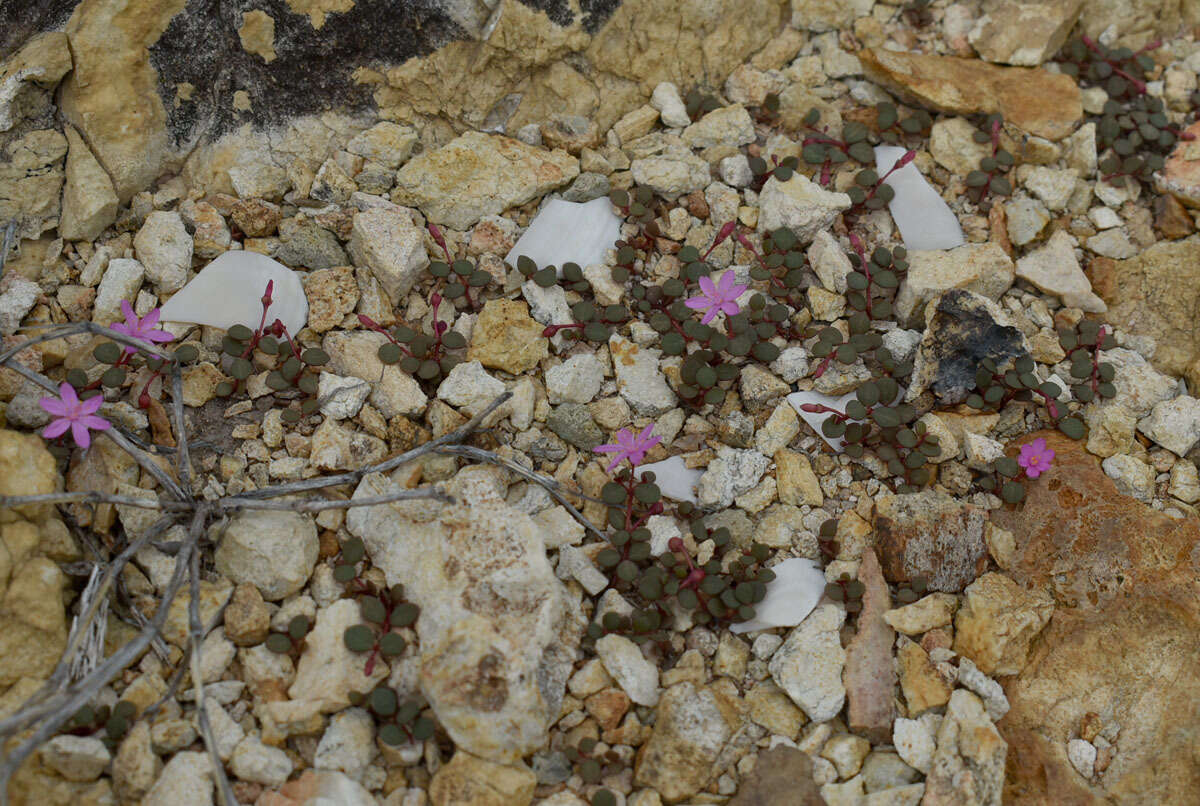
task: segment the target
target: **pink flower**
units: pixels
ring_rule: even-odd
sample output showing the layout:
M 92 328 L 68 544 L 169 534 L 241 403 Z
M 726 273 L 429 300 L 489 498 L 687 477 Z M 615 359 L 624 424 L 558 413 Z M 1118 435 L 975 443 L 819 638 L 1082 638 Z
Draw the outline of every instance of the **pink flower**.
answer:
M 610 472 L 624 459 L 629 459 L 631 465 L 636 466 L 644 459 L 647 452 L 661 441 L 660 437 L 652 435 L 653 425 L 649 425 L 635 436 L 629 429 L 622 429 L 617 432 L 617 440 L 615 444 L 607 444 L 596 447 L 594 451 L 600 453 L 615 453 L 616 455 L 606 470 Z
M 1018 464 L 1024 468 L 1027 476 L 1031 478 L 1036 478 L 1042 473 L 1050 469 L 1051 464 L 1055 456 L 1055 451 L 1047 447 L 1045 439 L 1040 438 L 1021 446 Z
M 63 382 L 59 391 L 60 399 L 45 397 L 39 401 L 39 406 L 56 418 L 42 431 L 42 436 L 48 439 L 57 438 L 70 430 L 77 445 L 84 449 L 88 448 L 91 441 L 89 429 L 99 431 L 111 428 L 110 422 L 94 414 L 103 403 L 103 396 L 98 394 L 85 401 L 80 401 L 74 388 L 68 383 Z
M 720 312 L 730 315 L 740 313 L 740 308 L 736 302 L 737 298 L 747 289 L 747 285 L 735 284 L 734 272 L 730 270 L 724 273 L 718 283 L 714 284 L 708 276 L 701 276 L 698 280 L 702 294 L 684 302 L 687 307 L 698 310 L 707 310 L 700 323 L 707 324 Z
M 112 323 L 111 329 L 131 337 L 154 343 L 171 342 L 174 337 L 170 334 L 156 327 L 161 311 L 157 308 L 151 310 L 145 317 L 139 319 L 136 315 L 128 301 L 122 299 L 121 306 L 122 312 L 125 317 L 125 323 Z M 136 352 L 137 348 L 130 346 L 125 346 L 125 352 L 129 354 Z

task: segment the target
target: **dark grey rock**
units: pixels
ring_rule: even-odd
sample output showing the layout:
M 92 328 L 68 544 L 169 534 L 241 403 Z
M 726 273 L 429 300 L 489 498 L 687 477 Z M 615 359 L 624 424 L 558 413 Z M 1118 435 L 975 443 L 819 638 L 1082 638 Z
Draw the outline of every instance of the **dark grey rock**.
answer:
M 996 303 L 978 294 L 958 289 L 945 292 L 937 302 L 918 349 L 907 399 L 911 402 L 928 389 L 936 396 L 940 405 L 953 405 L 963 402 L 975 385 L 975 375 L 981 361 L 991 358 L 1002 372 L 1009 369 L 1017 358 L 1029 355 L 1029 346 L 1025 337 Z
M 371 108 L 371 88 L 353 81 L 353 70 L 360 65 L 399 65 L 411 58 L 425 56 L 449 42 L 477 37 L 489 16 L 483 3 L 472 16 L 471 5 L 447 0 L 357 0 L 349 11 L 329 13 L 320 29 L 314 29 L 307 15 L 292 12 L 286 0 L 189 0 L 185 10 L 173 18 L 162 36 L 150 49 L 151 63 L 160 75 L 159 87 L 169 119 L 167 123 L 178 146 L 202 134 L 211 139 L 244 123 L 277 124 L 303 114 Z M 244 12 L 261 9 L 275 20 L 275 59 L 269 63 L 242 48 L 238 34 Z M 0 10 L 11 8 L 31 33 L 64 23 L 75 3 L 0 0 Z M 593 33 L 619 7 L 619 0 L 582 0 L 577 4 L 586 30 Z M 573 23 L 576 13 L 568 0 L 520 0 L 524 5 L 543 10 L 554 23 L 564 26 Z M 196 103 L 174 105 L 176 86 L 186 81 L 201 89 Z M 233 109 L 232 96 L 239 89 L 249 94 L 252 112 L 248 114 Z M 6 31 L 5 42 L 11 48 L 12 36 Z M 6 28 L 14 17 L 5 14 Z

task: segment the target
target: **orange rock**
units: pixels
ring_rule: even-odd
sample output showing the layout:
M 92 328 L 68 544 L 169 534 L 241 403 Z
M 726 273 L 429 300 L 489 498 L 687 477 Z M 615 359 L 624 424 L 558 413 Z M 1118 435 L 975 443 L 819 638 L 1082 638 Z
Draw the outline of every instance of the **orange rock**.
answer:
M 878 743 L 887 743 L 890 739 L 894 714 L 893 691 L 897 678 L 890 658 L 895 632 L 881 617 L 890 606 L 890 595 L 874 551 L 866 549 L 857 577 L 864 584 L 863 607 L 857 621 L 857 632 L 847 648 L 844 678 L 848 701 L 848 718 L 851 730 Z
M 859 57 L 867 77 L 916 104 L 939 111 L 960 115 L 1000 113 L 1006 121 L 1029 133 L 1053 140 L 1059 140 L 1071 134 L 1083 117 L 1079 86 L 1070 77 L 1034 68 L 1001 67 L 973 59 L 897 52 L 880 49 L 868 49 L 860 52 Z
M 1200 655 L 1200 519 L 1174 520 L 1120 493 L 1083 446 L 1056 433 L 1043 432 L 1030 437 L 1044 437 L 1057 454 L 1052 468 L 1027 486 L 1028 494 L 1022 509 L 993 513 L 993 520 L 1013 533 L 1017 542 L 1010 574 L 1020 586 L 1052 592 L 1058 605 L 1047 627 L 1042 631 L 1021 674 L 1003 681 L 1012 709 L 998 726 L 1010 746 L 1004 803 L 1188 803 L 1200 788 L 1200 766 L 1195 763 L 1195 733 L 1200 722 L 1200 675 L 1196 675 L 1196 660 Z M 1086 786 L 1066 760 L 1066 742 L 1078 735 L 1089 713 L 1100 714 L 1104 726 L 1119 727 L 1118 750 L 1094 787 Z
M 629 697 L 620 689 L 608 688 L 589 696 L 585 701 L 585 708 L 596 720 L 603 731 L 615 729 L 619 725 L 622 718 L 629 709 L 631 702 Z
M 1169 193 L 1185 205 L 1192 208 L 1200 207 L 1200 139 L 1180 139 L 1161 172 L 1156 175 L 1156 185 L 1159 191 Z M 1200 138 L 1200 120 L 1185 129 L 1185 135 L 1191 134 L 1193 138 Z

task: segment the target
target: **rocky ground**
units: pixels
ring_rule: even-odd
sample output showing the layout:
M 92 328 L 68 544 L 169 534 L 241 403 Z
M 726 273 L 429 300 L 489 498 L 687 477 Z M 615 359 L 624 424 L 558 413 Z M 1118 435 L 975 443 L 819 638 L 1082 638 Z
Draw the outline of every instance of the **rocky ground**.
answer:
M 0 728 L 10 804 L 49 804 L 261 804 L 495 805 L 1189 803 L 1200 785 L 1200 473 L 1200 340 L 1193 316 L 1200 303 L 1200 125 L 1194 125 L 1200 44 L 1170 4 L 1135 15 L 1084 0 L 987 0 L 981 3 L 765 2 L 708 18 L 691 5 L 589 4 L 582 15 L 505 1 L 453 20 L 472 35 L 397 65 L 356 69 L 374 104 L 234 128 L 230 121 L 270 103 L 276 29 L 310 37 L 355 5 L 317 1 L 242 13 L 236 40 L 260 84 L 213 118 L 181 112 L 197 90 L 166 67 L 153 50 L 171 16 L 137 32 L 113 19 L 120 2 L 84 0 L 64 29 L 25 37 L 0 68 L 0 201 L 5 257 L 0 285 Z M 527 265 L 519 242 L 552 199 L 597 203 L 620 237 L 587 266 Z M 106 431 L 44 436 L 61 383 L 100 397 Z M 244 260 L 214 290 L 194 280 L 213 261 L 270 256 L 270 320 L 298 317 L 288 331 L 254 331 L 264 284 Z M 161 310 L 173 363 L 114 346 L 114 330 Z M 581 222 L 546 239 L 548 251 L 582 248 Z M 643 434 L 657 439 L 630 458 L 596 451 Z M 243 329 L 185 324 L 210 318 L 248 309 Z M 629 460 L 658 466 L 654 484 L 628 479 Z M 188 9 L 161 42 L 197 28 Z

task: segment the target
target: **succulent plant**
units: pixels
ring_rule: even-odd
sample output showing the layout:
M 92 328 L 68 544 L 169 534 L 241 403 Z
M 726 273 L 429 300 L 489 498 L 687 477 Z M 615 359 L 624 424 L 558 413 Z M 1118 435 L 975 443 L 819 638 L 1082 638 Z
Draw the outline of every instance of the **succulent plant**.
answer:
M 862 598 L 865 592 L 865 585 L 860 581 L 853 579 L 847 574 L 842 574 L 834 581 L 826 584 L 825 593 L 831 600 L 843 603 L 848 614 L 856 614 L 862 611 Z
M 1000 134 L 1002 130 L 1003 121 L 1000 115 L 994 113 L 986 118 L 982 127 L 973 134 L 973 139 L 980 144 L 990 143 L 992 148 L 991 155 L 983 157 L 977 169 L 968 173 L 964 179 L 967 189 L 967 196 L 972 202 L 985 208 L 989 206 L 988 195 L 1007 196 L 1012 193 L 1012 186 L 1005 173 L 1011 169 L 1015 161 L 1013 155 L 1000 146 Z
M 312 626 L 311 621 L 305 615 L 297 615 L 290 620 L 285 631 L 269 633 L 265 641 L 266 648 L 275 653 L 296 656 L 302 651 L 305 639 Z
M 900 584 L 896 594 L 896 600 L 902 605 L 911 604 L 924 596 L 928 588 L 928 581 L 923 575 L 917 575 L 908 581 Z
M 416 700 L 403 701 L 398 692 L 384 683 L 366 693 L 352 691 L 349 695 L 351 704 L 365 708 L 376 722 L 379 740 L 390 746 L 398 746 L 411 741 L 421 741 L 433 737 L 437 726 L 432 719 L 422 714 L 422 708 Z
M 403 585 L 398 584 L 387 588 L 381 588 L 356 576 L 352 581 L 346 593 L 358 602 L 364 622 L 347 628 L 342 638 L 347 649 L 357 653 L 369 653 L 364 673 L 370 675 L 378 657 L 391 658 L 401 655 L 407 647 L 407 641 L 396 630 L 411 626 L 415 623 L 420 613 L 419 607 L 405 598 Z
M 378 357 L 385 365 L 396 365 L 405 372 L 419 379 L 431 390 L 456 366 L 462 361 L 462 356 L 449 351 L 465 349 L 466 338 L 457 331 L 450 331 L 447 323 L 436 318 L 437 307 L 435 303 L 433 324 L 434 334 L 428 335 L 402 323 L 388 330 L 362 314 L 358 316 L 360 323 L 370 329 L 385 335 L 389 341 L 378 348 Z M 440 304 L 441 300 L 435 293 L 434 302 Z
M 87 705 L 78 710 L 60 729 L 60 733 L 68 735 L 89 736 L 101 733 L 99 737 L 110 751 L 114 750 L 131 727 L 137 715 L 137 708 L 134 703 L 126 700 L 120 700 L 111 707 L 105 705 L 97 706 Z
M 1126 47 L 1111 48 L 1085 35 L 1081 35 L 1068 41 L 1061 50 L 1057 58 L 1061 72 L 1089 85 L 1102 86 L 1111 99 L 1132 99 L 1145 93 L 1147 88 L 1146 81 L 1157 66 L 1149 53 L 1163 44 L 1158 40 L 1151 42 L 1136 52 Z
M 1017 480 L 1022 469 L 1015 458 L 1005 456 L 995 460 L 988 471 L 976 479 L 976 483 L 982 490 L 998 494 L 1006 503 L 1016 504 L 1024 500 L 1026 492 L 1023 484 Z
M 327 364 L 330 359 L 326 352 L 318 348 L 300 349 L 281 326 L 253 331 L 243 325 L 235 325 L 226 331 L 221 347 L 232 381 L 223 381 L 217 385 L 216 394 L 224 398 L 244 389 L 248 379 L 255 372 L 256 366 L 271 366 L 264 383 L 275 393 L 274 399 L 277 404 L 287 406 L 281 415 L 284 422 L 294 423 L 317 410 L 318 368 Z M 298 397 L 303 397 L 298 407 L 289 405 Z
M 573 766 L 576 773 L 586 785 L 594 785 L 599 783 L 605 775 L 616 775 L 625 767 L 618 755 L 611 750 L 599 755 L 599 741 L 590 737 L 585 737 L 575 746 L 568 746 L 563 752 L 567 759 Z M 599 788 L 590 799 L 591 806 L 615 806 L 617 802 L 616 796 L 609 789 Z
M 715 96 L 698 88 L 693 88 L 686 93 L 683 99 L 685 107 L 690 118 L 695 120 L 710 112 L 722 107 L 721 101 Z

